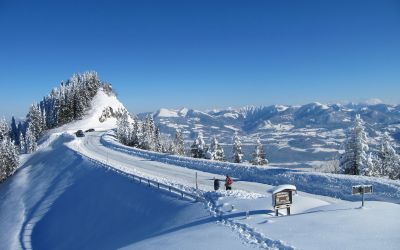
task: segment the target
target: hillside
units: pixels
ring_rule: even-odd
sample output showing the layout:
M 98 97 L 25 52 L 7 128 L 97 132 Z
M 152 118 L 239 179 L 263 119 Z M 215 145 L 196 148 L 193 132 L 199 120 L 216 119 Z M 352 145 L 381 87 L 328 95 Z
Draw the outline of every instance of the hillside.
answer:
M 153 113 L 154 119 L 160 126 L 163 132 L 173 135 L 176 129 L 180 129 L 185 135 L 188 146 L 199 132 L 203 133 L 206 141 L 210 142 L 210 137 L 215 136 L 224 144 L 226 155 L 230 156 L 233 133 L 238 132 L 243 139 L 244 147 L 247 161 L 254 146 L 255 139 L 259 137 L 266 148 L 267 157 L 274 165 L 291 167 L 304 168 L 322 165 L 321 161 L 333 160 L 337 157 L 341 145 L 346 135 L 346 131 L 351 124 L 355 114 L 360 114 L 362 119 L 366 122 L 367 130 L 370 136 L 372 148 L 379 142 L 382 133 L 387 132 L 399 142 L 400 138 L 400 106 L 381 104 L 332 104 L 328 105 L 317 103 L 312 103 L 301 106 L 288 106 L 276 105 L 265 107 L 246 107 L 239 109 L 232 109 L 206 112 L 184 108 L 180 110 L 161 109 Z M 147 113 L 138 115 L 143 118 Z
M 101 87 L 94 97 L 89 109 L 81 119 L 47 131 L 41 140 L 37 151 L 23 156 L 21 165 L 15 174 L 0 185 L 0 249 L 155 249 L 161 247 L 165 249 L 219 249 L 224 246 L 233 249 L 261 248 L 266 249 L 319 249 L 322 244 L 328 249 L 348 248 L 355 249 L 372 249 L 382 246 L 387 249 L 395 249 L 399 242 L 397 235 L 399 215 L 399 181 L 359 176 L 351 176 L 314 173 L 281 168 L 259 167 L 244 164 L 220 163 L 136 149 L 122 145 L 115 139 L 116 118 L 125 108 L 115 95 L 106 94 Z M 277 184 L 293 183 L 298 187 L 290 217 L 283 210 L 277 218 L 272 206 L 271 190 Z M 179 111 L 161 110 L 157 116 L 176 118 L 199 116 L 211 122 L 217 114 L 184 109 Z M 372 184 L 375 189 L 374 194 L 367 196 L 367 206 L 360 210 L 359 197 L 349 195 L 351 186 L 359 183 Z M 229 173 L 234 179 L 234 191 L 213 191 L 213 178 L 223 179 Z M 247 115 L 231 112 L 218 115 L 232 120 L 247 119 Z M 95 132 L 87 132 L 84 137 L 75 137 L 76 130 L 94 128 Z M 364 234 L 354 238 L 351 233 L 365 227 Z M 308 236 L 317 234 L 318 242 Z M 276 107 L 283 112 L 289 108 Z

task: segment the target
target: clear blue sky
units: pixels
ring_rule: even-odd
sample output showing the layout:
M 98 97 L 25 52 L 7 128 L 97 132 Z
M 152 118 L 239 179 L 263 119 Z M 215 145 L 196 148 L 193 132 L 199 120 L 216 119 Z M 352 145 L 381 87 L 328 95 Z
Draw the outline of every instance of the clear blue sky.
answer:
M 119 93 L 120 98 L 132 112 L 152 111 L 162 107 L 189 107 L 203 109 L 248 105 L 291 104 L 301 104 L 313 101 L 326 102 L 378 98 L 390 103 L 400 103 L 400 1 L 375 0 L 343 1 L 256 0 L 248 1 L 168 0 L 116 1 L 90 0 L 40 1 L 0 0 L 0 116 L 15 114 L 19 116 L 25 114 L 30 103 L 38 100 L 74 72 L 97 70 L 102 79 L 111 82 Z

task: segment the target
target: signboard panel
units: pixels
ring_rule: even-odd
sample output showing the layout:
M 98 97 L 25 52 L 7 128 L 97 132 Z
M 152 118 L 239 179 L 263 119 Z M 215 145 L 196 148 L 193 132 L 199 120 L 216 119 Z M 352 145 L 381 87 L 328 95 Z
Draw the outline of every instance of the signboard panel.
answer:
M 275 195 L 275 206 L 279 206 L 289 204 L 291 204 L 291 200 L 289 194 L 289 192 L 280 192 Z
M 357 186 L 353 186 L 352 189 L 352 194 L 355 195 L 371 193 L 373 192 L 373 189 L 372 185 L 359 185 Z

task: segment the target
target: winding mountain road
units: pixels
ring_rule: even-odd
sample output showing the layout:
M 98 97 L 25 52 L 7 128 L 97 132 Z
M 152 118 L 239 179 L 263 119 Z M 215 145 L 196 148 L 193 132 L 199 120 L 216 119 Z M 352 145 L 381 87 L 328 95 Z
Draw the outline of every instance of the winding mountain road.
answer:
M 191 169 L 141 158 L 114 150 L 105 146 L 101 142 L 101 138 L 105 132 L 94 132 L 92 133 L 87 133 L 84 138 L 79 138 L 70 145 L 71 148 L 88 157 L 105 163 L 110 166 L 121 170 L 137 172 L 148 178 L 161 178 L 170 182 L 190 187 L 195 187 L 195 176 L 197 172 L 198 186 L 199 190 L 208 191 L 213 190 L 213 177 L 224 180 L 226 176 Z M 301 211 L 320 205 L 324 205 L 339 202 L 338 200 L 328 197 L 299 192 L 295 199 L 303 204 L 310 204 L 310 207 L 301 206 Z M 260 183 L 235 180 L 233 189 L 246 191 L 250 193 L 257 193 L 266 196 L 271 195 L 267 192 L 272 186 Z M 298 210 L 294 207 L 294 213 Z M 223 188 L 223 181 L 220 186 Z

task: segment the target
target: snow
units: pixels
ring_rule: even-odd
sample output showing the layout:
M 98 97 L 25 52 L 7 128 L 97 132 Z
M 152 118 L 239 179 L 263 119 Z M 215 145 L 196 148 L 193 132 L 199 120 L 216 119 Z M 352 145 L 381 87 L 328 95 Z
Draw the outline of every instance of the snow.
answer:
M 244 181 L 249 181 L 263 183 L 271 185 L 291 184 L 297 186 L 298 190 L 314 194 L 340 198 L 341 199 L 353 201 L 358 199 L 351 195 L 351 187 L 356 184 L 367 184 L 374 185 L 375 192 L 368 198 L 372 200 L 378 200 L 392 202 L 400 204 L 400 182 L 395 180 L 388 180 L 384 178 L 331 174 L 308 172 L 284 168 L 274 167 L 258 167 L 248 164 L 238 164 L 226 162 L 219 162 L 200 159 L 196 159 L 147 151 L 124 146 L 117 142 L 112 132 L 101 136 L 100 140 L 100 144 L 113 150 L 126 154 L 151 160 L 207 172 L 224 175 L 227 173 Z
M 287 249 L 397 249 L 400 244 L 398 233 L 400 229 L 400 182 L 381 178 L 314 173 L 278 167 L 257 167 L 247 164 L 238 164 L 197 159 L 145 151 L 124 146 L 117 142 L 112 131 L 106 133 L 98 131 L 115 128 L 116 118 L 110 118 L 102 123 L 99 119 L 105 108 L 110 107 L 114 110 L 125 109 L 115 96 L 108 96 L 101 90 L 95 97 L 92 110 L 81 120 L 50 131 L 40 142 L 38 151 L 30 155 L 24 155 L 22 164 L 16 174 L 0 185 L 0 249 L 159 249 L 246 249 L 250 248 Z M 280 190 L 295 187 L 298 193 L 294 195 L 291 216 L 286 216 L 286 210 L 279 210 L 279 217 L 274 215 L 271 196 L 266 190 Z M 202 197 L 199 202 L 181 198 L 173 192 L 142 184 L 133 179 L 133 175 L 149 179 L 193 195 Z M 360 196 L 351 196 L 351 185 L 368 184 L 373 185 L 374 193 L 365 195 L 366 205 L 360 209 Z M 233 191 L 213 190 L 213 178 L 223 180 L 227 173 L 234 178 Z M 96 132 L 86 134 L 85 138 L 78 138 L 73 134 L 77 129 L 95 128 Z M 321 130 L 309 128 L 302 131 L 320 137 Z M 163 115 L 175 115 L 163 110 Z M 194 181 L 196 175 L 198 190 Z
M 174 110 L 171 110 L 163 108 L 159 110 L 156 115 L 159 117 L 179 117 L 178 112 Z
M 236 249 L 247 249 L 252 247 L 240 239 L 237 234 L 231 233 L 213 217 L 203 203 L 187 201 L 167 192 L 140 184 L 125 176 L 116 173 L 88 160 L 66 146 L 70 143 L 74 144 L 82 140 L 67 134 L 63 134 L 51 142 L 46 150 L 40 150 L 33 154 L 14 176 L 0 186 L 0 249 L 115 249 L 119 248 L 132 249 L 153 249 L 158 244 L 162 244 L 163 249 L 175 249 L 179 246 L 194 249 L 220 249 L 219 244 Z M 194 245 L 193 242 L 202 242 Z M 207 236 L 207 241 L 202 240 Z
M 375 105 L 384 103 L 381 99 L 377 98 L 373 98 L 365 100 L 359 103 L 363 104 L 370 105 Z
M 272 186 L 244 181 L 248 178 L 235 172 L 231 175 L 235 177 L 234 185 L 235 191 L 231 193 L 223 191 L 212 192 L 212 177 L 223 179 L 223 175 L 217 175 L 218 164 L 214 164 L 214 172 L 210 167 L 206 170 L 216 173 L 214 175 L 198 170 L 199 190 L 206 190 L 205 196 L 214 205 L 212 210 L 219 219 L 223 225 L 230 227 L 235 232 L 240 233 L 247 242 L 259 242 L 260 247 L 286 249 L 300 248 L 311 249 L 317 249 L 322 245 L 326 245 L 328 249 L 335 249 L 347 246 L 352 249 L 374 249 L 378 244 L 373 237 L 377 234 L 384 241 L 386 249 L 395 249 L 399 241 L 396 232 L 399 228 L 395 220 L 383 219 L 385 212 L 372 218 L 370 214 L 354 214 L 352 211 L 360 207 L 359 196 L 351 196 L 351 187 L 338 190 L 341 195 L 357 202 L 339 200 L 329 197 L 317 195 L 313 195 L 299 191 L 294 197 L 294 204 L 292 208 L 292 217 L 274 217 L 271 202 L 271 196 L 264 191 L 272 188 Z M 89 150 L 84 147 L 97 144 L 94 135 L 88 140 L 93 140 L 77 150 L 84 153 L 100 159 L 108 152 L 109 164 L 125 171 L 134 169 L 140 172 L 145 172 L 151 176 L 162 176 L 164 180 L 191 186 L 195 185 L 192 181 L 195 171 L 190 169 L 195 166 L 186 164 L 184 168 L 172 165 L 169 156 L 160 154 L 148 162 L 144 162 L 138 156 L 138 150 L 134 155 L 128 147 L 121 146 L 124 150 L 102 148 L 98 145 Z M 347 182 L 349 178 L 355 180 L 359 177 L 343 176 L 334 177 L 334 182 L 319 180 L 317 176 L 331 177 L 336 175 L 322 175 L 314 175 L 312 180 L 303 179 L 301 183 L 311 185 L 308 190 L 317 193 L 322 190 L 336 182 Z M 398 215 L 391 217 L 400 207 L 396 204 L 384 202 L 370 202 L 371 199 L 392 200 L 389 194 L 388 198 L 371 195 L 367 195 L 367 208 L 373 207 L 374 211 L 387 211 L 390 218 L 397 218 Z M 353 231 L 358 228 L 368 227 L 370 222 L 365 220 L 367 216 L 376 222 L 378 226 L 369 230 L 361 236 L 362 243 L 351 237 Z M 350 224 L 346 224 L 346 220 L 337 220 L 342 217 L 353 217 Z M 397 183 L 382 179 L 382 183 L 387 182 L 387 186 Z M 317 241 L 312 241 L 309 235 L 318 235 Z M 184 157 L 180 157 L 180 165 L 185 162 Z M 140 156 L 147 158 L 145 152 L 141 152 Z M 344 237 L 345 241 L 338 241 L 339 237 Z M 99 149 L 106 151 L 93 154 Z M 307 228 L 307 232 L 302 229 L 303 224 Z M 232 172 L 224 167 L 224 172 Z M 333 230 L 333 228 L 342 228 L 343 230 Z M 248 192 L 237 192 L 244 189 Z M 280 179 L 279 175 L 272 178 Z M 332 190 L 331 196 L 336 197 Z M 168 164 L 156 161 L 169 162 Z M 391 193 L 388 186 L 387 192 Z M 392 229 L 387 231 L 386 227 Z M 248 218 L 245 213 L 249 213 Z M 282 233 L 273 233 L 277 231 Z
M 396 235 L 400 228 L 397 222 L 400 218 L 400 206 L 396 204 L 380 202 L 375 202 L 367 201 L 365 208 L 360 208 L 360 202 L 341 202 L 332 204 L 312 203 L 316 200 L 301 200 L 299 195 L 293 196 L 294 202 L 291 209 L 291 216 L 285 216 L 287 210 L 280 210 L 280 216 L 276 217 L 272 208 L 271 197 L 266 197 L 254 200 L 250 200 L 232 199 L 228 197 L 220 197 L 216 204 L 222 208 L 223 212 L 222 217 L 233 222 L 255 230 L 262 236 L 268 236 L 269 239 L 274 240 L 279 239 L 281 245 L 279 249 L 294 247 L 298 249 L 397 249 L 400 243 L 400 238 Z M 232 204 L 235 208 L 234 211 L 229 210 Z M 301 207 L 304 205 L 310 205 L 307 207 Z
M 223 126 L 231 130 L 235 131 L 239 131 L 239 129 L 234 127 L 234 126 L 225 125 Z
M 49 131 L 49 134 L 57 132 L 59 133 L 66 132 L 75 132 L 78 130 L 85 130 L 93 128 L 93 129 L 102 131 L 111 129 L 116 127 L 117 118 L 113 117 L 107 118 L 103 123 L 99 120 L 103 113 L 103 111 L 110 107 L 115 112 L 121 111 L 126 109 L 123 104 L 119 101 L 115 95 L 109 95 L 105 93 L 101 88 L 92 101 L 92 107 L 82 119 Z
M 270 193 L 275 194 L 287 189 L 289 190 L 293 190 L 295 191 L 297 190 L 296 186 L 287 184 L 283 184 L 285 185 L 280 185 L 275 187 L 268 192 L 272 192 Z

